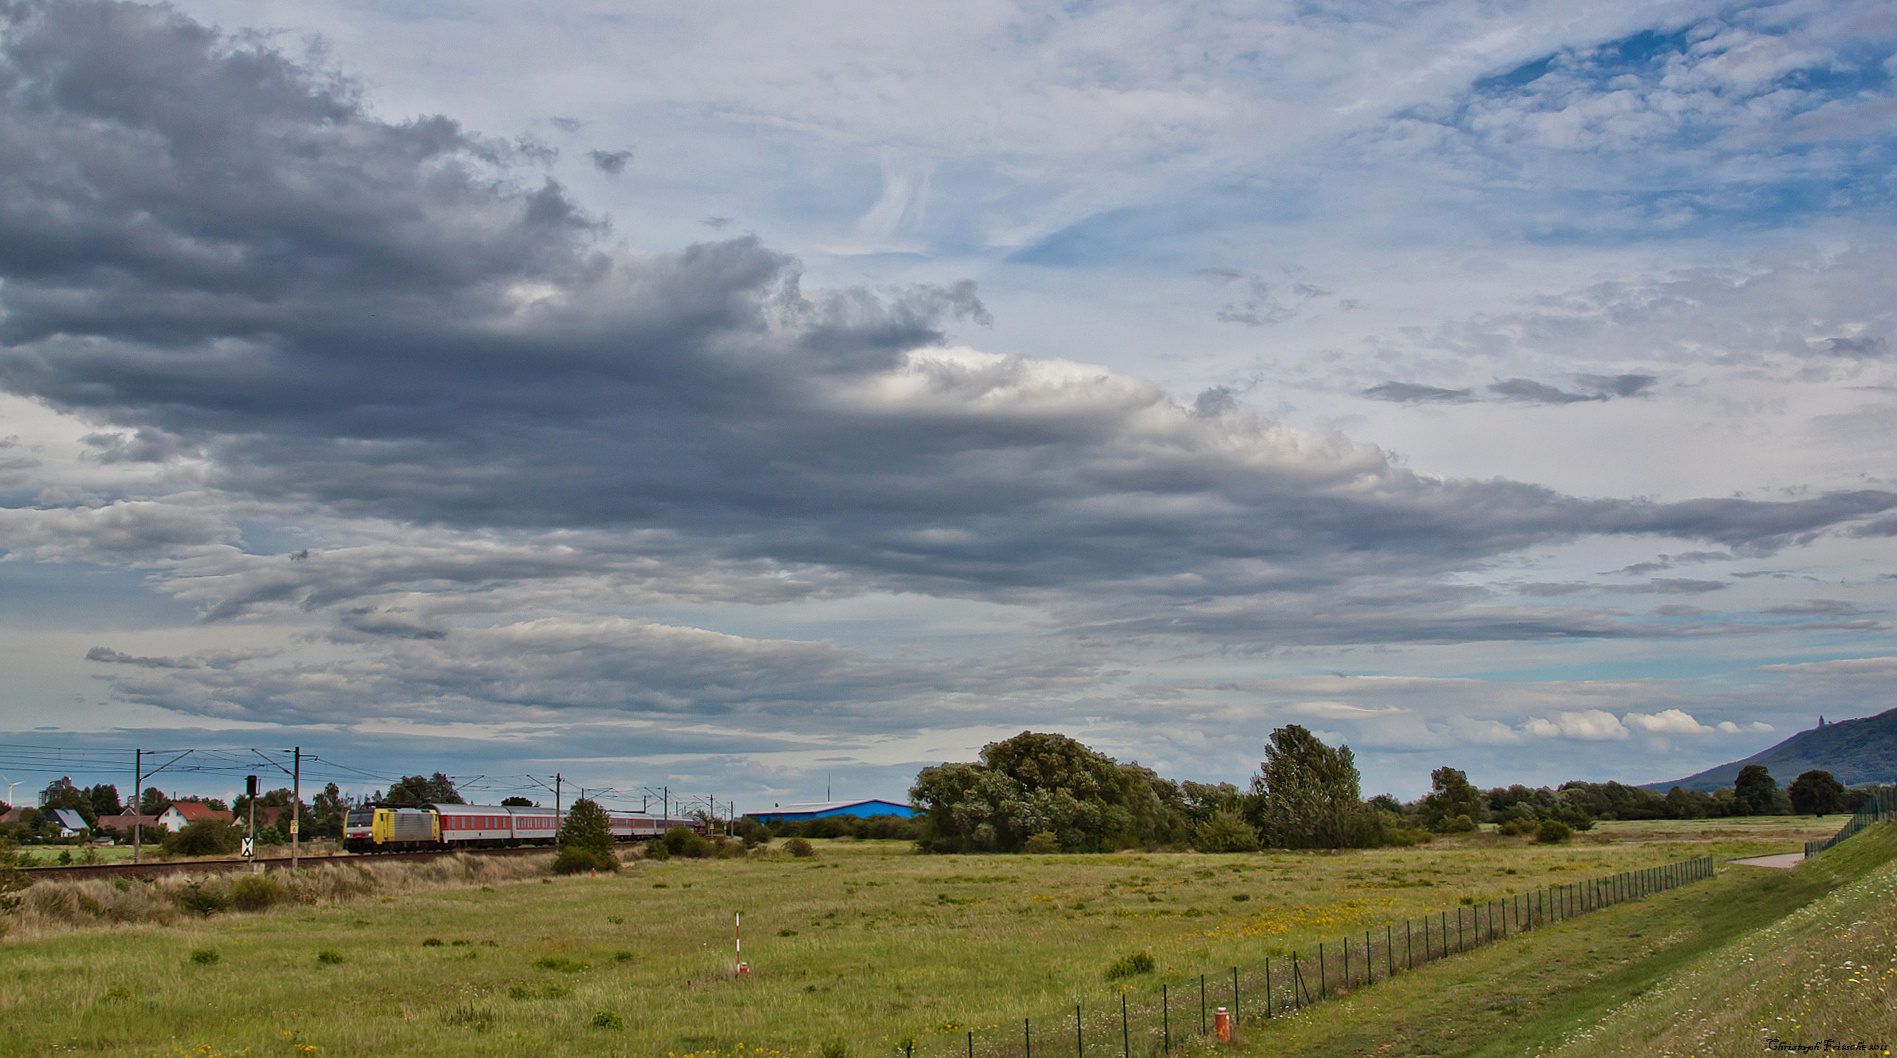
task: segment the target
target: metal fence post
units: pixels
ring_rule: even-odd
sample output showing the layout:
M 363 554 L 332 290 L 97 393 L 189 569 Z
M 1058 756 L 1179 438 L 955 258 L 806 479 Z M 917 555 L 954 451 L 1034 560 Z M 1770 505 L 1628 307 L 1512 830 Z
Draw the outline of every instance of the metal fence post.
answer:
M 1240 1022 L 1239 997 L 1239 968 L 1235 965 L 1232 969 L 1233 994 L 1232 1011 L 1232 1024 L 1235 1029 Z
M 1272 1004 L 1272 987 L 1270 958 L 1267 954 L 1265 962 L 1266 1019 L 1270 1019 L 1273 1015 Z
M 1320 1001 L 1327 999 L 1327 962 L 1323 942 L 1318 943 L 1320 965 L 1319 969 L 1320 987 Z
M 1203 1035 L 1207 1031 L 1206 1020 L 1207 1005 L 1206 984 L 1206 974 L 1200 974 L 1201 996 L 1201 1034 Z
M 1170 1050 L 1169 1001 L 1168 987 L 1162 982 L 1162 1008 L 1163 1030 L 1163 1049 L 1167 1054 Z
M 1123 990 L 1121 994 L 1122 1000 L 1123 1052 L 1123 1058 L 1130 1058 L 1130 1030 L 1128 1024 L 1128 1011 L 1126 994 Z M 973 1058 L 972 1048 L 970 1058 Z
M 1032 1058 L 1031 1027 L 1031 1019 L 1024 1017 L 1024 1052 L 1025 1058 Z
M 1084 1045 L 1083 1028 L 1081 1014 L 1081 1006 L 1077 1002 L 1076 1007 L 1076 1034 L 1077 1058 L 1084 1058 Z

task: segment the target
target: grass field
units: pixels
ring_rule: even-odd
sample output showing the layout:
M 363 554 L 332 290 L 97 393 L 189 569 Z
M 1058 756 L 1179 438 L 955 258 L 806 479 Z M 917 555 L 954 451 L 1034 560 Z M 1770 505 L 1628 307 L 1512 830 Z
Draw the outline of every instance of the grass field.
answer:
M 1447 907 L 1702 855 L 1724 858 L 1790 850 L 1842 821 L 1778 818 L 1603 826 L 1569 845 L 1548 847 L 1482 833 L 1417 847 L 1328 854 L 1037 856 L 917 856 L 898 843 L 819 842 L 819 856 L 635 863 L 617 875 L 407 888 L 335 902 L 156 924 L 91 924 L 76 896 L 64 918 L 28 919 L 0 949 L 0 1056 L 74 1050 L 98 1054 L 528 1055 L 809 1053 L 833 1038 L 858 1057 L 887 1053 L 906 1036 L 937 1052 L 971 1026 L 1001 1026 L 1111 1005 L 1122 984 L 1105 980 L 1105 968 L 1131 951 L 1151 951 L 1158 966 L 1137 988 L 1196 980 L 1196 975 Z M 1817 897 L 1840 879 L 1813 869 L 1772 889 L 1764 871 L 1727 867 L 1717 879 L 1481 949 L 1294 1017 L 1242 1027 L 1241 1048 L 1265 1053 L 1459 1054 L 1527 1032 L 1568 1032 L 1608 1010 L 1593 993 L 1630 967 L 1671 970 Z M 742 911 L 752 980 L 732 978 L 732 913 Z

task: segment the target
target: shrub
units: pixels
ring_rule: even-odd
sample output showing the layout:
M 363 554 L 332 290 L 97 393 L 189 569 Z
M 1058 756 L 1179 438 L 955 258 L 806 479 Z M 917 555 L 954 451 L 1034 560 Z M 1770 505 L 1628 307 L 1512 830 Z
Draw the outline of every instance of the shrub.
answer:
M 344 957 L 338 952 L 334 950 L 324 950 L 319 952 L 316 958 L 319 963 L 327 965 L 334 965 L 344 963 Z
M 1044 830 L 1029 837 L 1023 847 L 1023 852 L 1031 854 L 1052 854 L 1061 852 L 1060 840 L 1052 830 Z
M 249 912 L 262 911 L 281 901 L 283 897 L 283 890 L 277 880 L 266 875 L 252 874 L 238 878 L 232 885 L 231 899 L 237 909 Z
M 1235 811 L 1227 809 L 1217 811 L 1193 829 L 1193 847 L 1202 852 L 1212 853 L 1251 852 L 1259 848 L 1257 831 Z
M 570 845 L 560 849 L 553 862 L 552 869 L 556 874 L 569 875 L 584 873 L 592 870 L 615 871 L 619 864 L 617 858 L 609 851 L 602 853 L 594 849 Z
M 237 849 L 242 837 L 236 825 L 219 820 L 203 819 L 188 824 L 165 842 L 167 850 L 185 855 L 227 855 Z
M 615 1012 L 600 1010 L 593 1015 L 590 1023 L 592 1028 L 599 1029 L 619 1029 L 623 1027 L 623 1019 Z
M 556 872 L 566 874 L 595 869 L 612 871 L 617 869 L 618 862 L 613 853 L 614 838 L 611 831 L 609 818 L 601 807 L 590 799 L 583 798 L 574 802 L 558 835 L 560 854 L 553 865 Z
M 189 957 L 192 963 L 198 965 L 209 965 L 216 964 L 219 960 L 219 953 L 214 949 L 202 948 L 192 950 Z
M 678 826 L 667 831 L 662 840 L 670 854 L 692 858 L 704 858 L 712 853 L 713 847 L 711 843 L 688 827 Z
M 850 1053 L 847 1043 L 837 1036 L 833 1036 L 822 1044 L 819 1050 L 819 1058 L 849 1058 Z
M 590 964 L 564 957 L 552 956 L 544 956 L 533 963 L 536 967 L 568 973 L 584 972 L 590 969 Z
M 748 850 L 770 843 L 772 837 L 770 829 L 750 816 L 746 816 L 738 821 L 735 827 L 736 834 Z
M 799 858 L 808 858 L 815 855 L 815 850 L 808 840 L 799 837 L 790 839 L 784 843 L 784 847 L 793 856 Z
M 1106 970 L 1104 975 L 1106 980 L 1114 980 L 1154 972 L 1157 962 L 1151 953 L 1143 951 L 1136 951 L 1128 954 L 1115 961 Z
M 1558 820 L 1550 819 L 1542 822 L 1535 835 L 1535 839 L 1538 843 L 1553 844 L 1570 840 L 1572 833 L 1571 828 L 1566 824 Z
M 620 962 L 631 962 L 635 957 L 633 952 L 629 950 L 618 950 L 614 952 L 614 960 Z
M 1410 847 L 1420 844 L 1428 844 L 1432 839 L 1432 835 L 1427 831 L 1415 828 L 1401 827 L 1394 827 L 1385 829 L 1383 840 L 1386 845 L 1394 847 Z
M 1477 825 L 1469 815 L 1461 814 L 1445 822 L 1444 829 L 1450 833 L 1468 833 L 1477 830 Z
M 181 910 L 208 918 L 217 913 L 230 909 L 230 898 L 203 880 L 193 879 L 187 881 L 177 892 L 175 900 Z
M 430 937 L 424 939 L 421 943 L 421 947 L 438 947 L 443 946 L 444 942 L 440 938 L 434 937 Z
M 644 848 L 644 858 L 653 861 L 662 861 L 670 859 L 670 851 L 662 840 L 656 840 L 648 843 Z
M 1512 818 L 1501 824 L 1498 828 L 1498 833 L 1507 836 L 1518 836 L 1537 831 L 1537 825 L 1533 820 L 1520 818 Z M 1558 821 L 1549 820 L 1559 825 Z

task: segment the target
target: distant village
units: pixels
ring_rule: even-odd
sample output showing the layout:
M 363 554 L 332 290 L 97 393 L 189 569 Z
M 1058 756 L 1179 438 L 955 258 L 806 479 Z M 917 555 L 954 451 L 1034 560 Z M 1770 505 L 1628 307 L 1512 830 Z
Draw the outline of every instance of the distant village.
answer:
M 255 798 L 241 797 L 230 803 L 214 797 L 168 794 L 152 786 L 145 789 L 134 804 L 123 802 L 115 784 L 80 787 L 63 776 L 38 793 L 38 807 L 8 805 L 0 817 L 0 839 L 26 846 L 48 844 L 78 846 L 142 843 L 157 853 L 201 854 L 233 851 L 228 846 L 243 836 L 251 836 L 258 847 L 287 844 L 294 798 L 289 788 L 260 792 Z M 343 818 L 352 800 L 332 782 L 307 805 L 294 805 L 302 840 L 341 839 Z M 250 834 L 253 803 L 256 832 Z

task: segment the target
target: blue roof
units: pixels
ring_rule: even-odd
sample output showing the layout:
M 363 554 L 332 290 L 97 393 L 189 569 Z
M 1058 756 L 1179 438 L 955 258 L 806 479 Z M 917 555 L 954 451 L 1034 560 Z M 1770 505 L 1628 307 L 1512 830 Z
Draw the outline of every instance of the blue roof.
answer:
M 66 829 L 73 830 L 87 829 L 87 825 L 79 812 L 73 809 L 51 809 L 52 813 Z
M 803 820 L 837 816 L 869 817 L 884 816 L 912 817 L 915 810 L 908 804 L 876 799 L 787 804 L 776 806 L 771 810 L 748 813 L 760 822 L 772 822 L 788 820 Z

